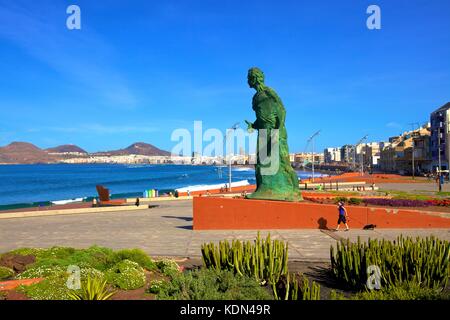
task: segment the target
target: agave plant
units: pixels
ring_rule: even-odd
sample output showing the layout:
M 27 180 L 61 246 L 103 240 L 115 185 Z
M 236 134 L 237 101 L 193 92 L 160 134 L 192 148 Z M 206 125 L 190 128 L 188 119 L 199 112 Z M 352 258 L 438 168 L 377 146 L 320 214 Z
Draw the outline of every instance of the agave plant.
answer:
M 107 281 L 103 279 L 99 278 L 92 278 L 88 277 L 86 281 L 82 283 L 80 290 L 74 290 L 69 292 L 69 296 L 70 300 L 108 300 L 117 292 L 113 291 L 109 291 L 107 287 Z

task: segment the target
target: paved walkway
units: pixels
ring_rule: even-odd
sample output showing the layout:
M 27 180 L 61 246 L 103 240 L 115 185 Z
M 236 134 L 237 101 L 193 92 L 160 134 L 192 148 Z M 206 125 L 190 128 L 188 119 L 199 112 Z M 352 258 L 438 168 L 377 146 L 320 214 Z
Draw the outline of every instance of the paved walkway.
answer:
M 409 192 L 432 192 L 430 193 L 439 192 L 437 183 L 378 183 L 376 184 L 379 188 L 379 190 L 393 190 Z M 450 183 L 446 183 L 442 185 L 442 191 L 446 192 L 450 192 Z
M 21 247 L 37 247 L 68 246 L 80 248 L 96 245 L 109 247 L 114 249 L 129 248 L 141 248 L 152 256 L 201 257 L 200 247 L 202 243 L 212 241 L 217 242 L 224 239 L 237 239 L 252 240 L 256 237 L 257 231 L 192 231 L 192 201 L 173 201 L 161 203 L 159 207 L 143 210 L 70 215 L 4 219 L 0 220 L 0 253 Z M 362 239 L 373 238 L 381 238 L 394 239 L 400 233 L 411 236 L 427 236 L 433 234 L 443 239 L 450 240 L 450 229 L 440 230 L 411 230 L 377 229 L 372 231 L 356 230 L 335 232 L 316 230 L 274 230 L 270 231 L 272 237 L 288 241 L 290 260 L 321 261 L 328 261 L 330 245 L 334 245 L 339 238 L 347 237 L 354 242 L 359 235 Z M 269 231 L 262 231 L 261 235 L 266 236 Z

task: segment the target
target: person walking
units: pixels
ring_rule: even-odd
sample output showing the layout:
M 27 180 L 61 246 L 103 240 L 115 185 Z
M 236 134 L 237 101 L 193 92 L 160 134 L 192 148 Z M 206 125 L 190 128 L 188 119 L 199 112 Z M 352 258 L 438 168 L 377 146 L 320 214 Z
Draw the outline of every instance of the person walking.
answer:
M 348 218 L 348 214 L 343 202 L 339 202 L 338 204 L 338 208 L 339 216 L 336 229 L 335 230 L 335 231 L 339 231 L 340 223 L 342 222 L 344 223 L 346 227 L 345 231 L 348 231 L 349 229 L 347 222 Z

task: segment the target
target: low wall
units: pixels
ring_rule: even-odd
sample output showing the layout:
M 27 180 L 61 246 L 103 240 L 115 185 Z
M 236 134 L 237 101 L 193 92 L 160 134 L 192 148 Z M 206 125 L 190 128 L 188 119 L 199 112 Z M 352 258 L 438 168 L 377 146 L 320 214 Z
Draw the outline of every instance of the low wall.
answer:
M 304 202 L 290 202 L 210 197 L 193 197 L 193 230 L 214 230 L 245 229 L 252 230 L 275 229 L 331 229 L 336 227 L 338 216 L 337 206 L 333 205 L 308 203 Z M 375 208 L 360 206 L 347 206 L 350 228 L 360 229 L 369 224 L 374 224 L 379 228 L 450 228 L 450 219 L 439 215 L 435 213 L 431 214 L 425 212 L 413 210 Z
M 20 211 L 0 213 L 0 219 L 21 218 L 58 215 L 83 214 L 87 214 L 105 212 L 124 212 L 134 210 L 144 210 L 148 209 L 148 206 L 140 206 L 138 207 L 129 205 L 131 206 L 119 206 L 99 207 L 81 208 L 52 210 L 32 211 Z

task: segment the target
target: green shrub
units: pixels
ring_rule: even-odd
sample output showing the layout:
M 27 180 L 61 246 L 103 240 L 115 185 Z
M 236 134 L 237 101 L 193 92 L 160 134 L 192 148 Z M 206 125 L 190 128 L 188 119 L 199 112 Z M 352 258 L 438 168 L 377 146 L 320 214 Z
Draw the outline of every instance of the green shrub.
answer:
M 362 203 L 362 199 L 358 198 L 350 198 L 348 201 L 349 204 L 354 205 L 360 205 Z
M 39 251 L 39 252 L 36 256 L 36 262 L 32 266 L 61 266 L 66 267 L 70 265 L 76 265 L 80 267 L 84 267 L 89 266 L 103 271 L 109 268 L 115 264 L 113 258 L 113 250 L 106 248 L 95 246 L 85 249 L 79 249 L 60 247 L 55 247 L 48 249 Z
M 146 279 L 144 271 L 142 267 L 140 267 L 138 263 L 128 260 L 123 260 L 110 269 L 105 273 L 106 278 L 109 283 L 113 284 L 118 287 L 125 290 L 130 290 L 139 288 L 144 286 Z
M 70 290 L 67 286 L 68 273 L 64 272 L 60 272 L 52 275 L 42 281 L 38 283 L 27 286 L 20 286 L 18 290 L 26 294 L 30 298 L 34 300 L 68 300 Z
M 115 252 L 111 249 L 97 246 L 93 246 L 86 249 L 77 249 L 65 247 L 54 247 L 47 249 L 40 249 L 24 248 L 11 251 L 10 253 L 25 255 L 31 254 L 36 257 L 36 262 L 29 267 L 33 268 L 38 267 L 50 267 L 57 266 L 66 267 L 70 265 L 75 265 L 81 268 L 86 267 L 91 267 L 103 271 L 107 270 L 123 260 L 130 260 L 136 262 L 142 267 L 149 270 L 156 270 L 156 263 L 143 251 L 139 249 L 130 249 L 120 250 Z
M 37 250 L 31 249 L 20 249 L 20 252 L 24 253 L 34 253 L 36 256 L 36 261 L 32 267 L 44 266 L 42 267 L 59 266 L 66 267 L 70 265 L 76 265 L 82 267 L 91 267 L 102 271 L 106 271 L 118 263 L 124 260 L 129 260 L 138 263 L 140 266 L 149 270 L 156 270 L 156 265 L 152 259 L 143 251 L 139 249 L 128 249 L 120 250 L 115 252 L 111 249 L 97 246 L 93 246 L 86 249 L 78 249 L 62 247 L 55 247 L 48 249 L 41 249 Z
M 231 271 L 208 269 L 203 268 L 201 269 L 177 274 L 167 286 L 162 286 L 157 298 L 161 300 L 268 300 L 272 298 L 268 290 L 260 285 L 254 278 L 236 275 Z
M 105 280 L 105 273 L 97 269 L 89 267 L 84 267 L 86 268 L 81 268 L 80 271 L 81 281 L 88 281 L 86 280 L 90 278 L 92 279 L 96 279 Z
M 414 282 L 407 283 L 403 283 L 402 285 L 385 288 L 381 290 L 375 290 L 360 292 L 350 298 L 353 300 L 449 300 L 450 296 L 448 293 L 444 293 L 441 289 L 435 289 L 426 287 L 421 285 Z
M 161 273 L 167 276 L 172 277 L 179 273 L 180 271 L 179 266 L 174 260 L 170 259 L 164 259 L 156 262 L 157 269 L 158 268 L 161 272 Z
M 150 293 L 157 294 L 158 294 L 162 291 L 160 290 L 164 290 L 169 286 L 169 282 L 164 280 L 154 280 L 152 281 L 151 281 L 150 285 L 147 291 Z
M 61 266 L 35 266 L 30 268 L 29 268 L 16 276 L 16 279 L 23 279 L 40 278 L 44 278 L 67 271 L 65 270 L 67 269 Z
M 120 250 L 116 252 L 114 252 L 113 259 L 116 263 L 126 259 L 137 263 L 142 267 L 148 270 L 154 270 L 158 269 L 156 264 L 143 250 L 139 249 L 123 249 L 125 250 Z
M 80 290 L 73 290 L 68 293 L 69 299 L 74 300 L 107 300 L 111 298 L 115 293 L 115 292 L 108 290 L 106 280 L 101 278 L 93 277 L 88 277 L 86 281 L 82 282 Z
M 346 203 L 348 202 L 348 198 L 346 197 L 339 196 L 341 197 L 336 197 L 335 199 L 335 203 L 337 203 L 341 202 Z
M 415 242 L 412 238 L 404 238 L 400 236 L 393 242 L 386 240 L 370 240 L 366 243 L 361 243 L 359 237 L 357 243 L 352 243 L 348 240 L 337 244 L 337 251 L 332 245 L 330 251 L 332 272 L 337 280 L 353 289 L 364 289 L 368 278 L 367 267 L 372 265 L 380 267 L 382 287 L 396 286 L 404 282 L 414 281 L 430 288 L 446 287 L 450 274 L 450 243 L 433 237 L 427 238 L 416 238 Z
M 30 255 L 37 256 L 40 252 L 45 250 L 46 249 L 38 248 L 20 248 L 7 252 L 7 253 L 11 254 L 24 255 L 22 256 Z M 6 254 L 5 252 L 4 254 Z
M 68 272 L 66 268 L 61 266 L 55 266 L 53 267 L 37 267 L 25 271 L 16 277 L 17 279 L 36 278 L 44 277 L 45 279 L 38 283 L 27 286 L 21 286 L 20 291 L 24 292 L 29 297 L 34 300 L 66 300 L 70 298 L 69 294 L 71 291 L 67 285 L 69 278 L 72 274 Z M 88 278 L 105 279 L 104 273 L 96 269 L 88 267 L 80 268 L 80 281 L 85 282 Z
M 0 280 L 6 280 L 13 277 L 15 274 L 14 270 L 3 266 L 0 266 Z

